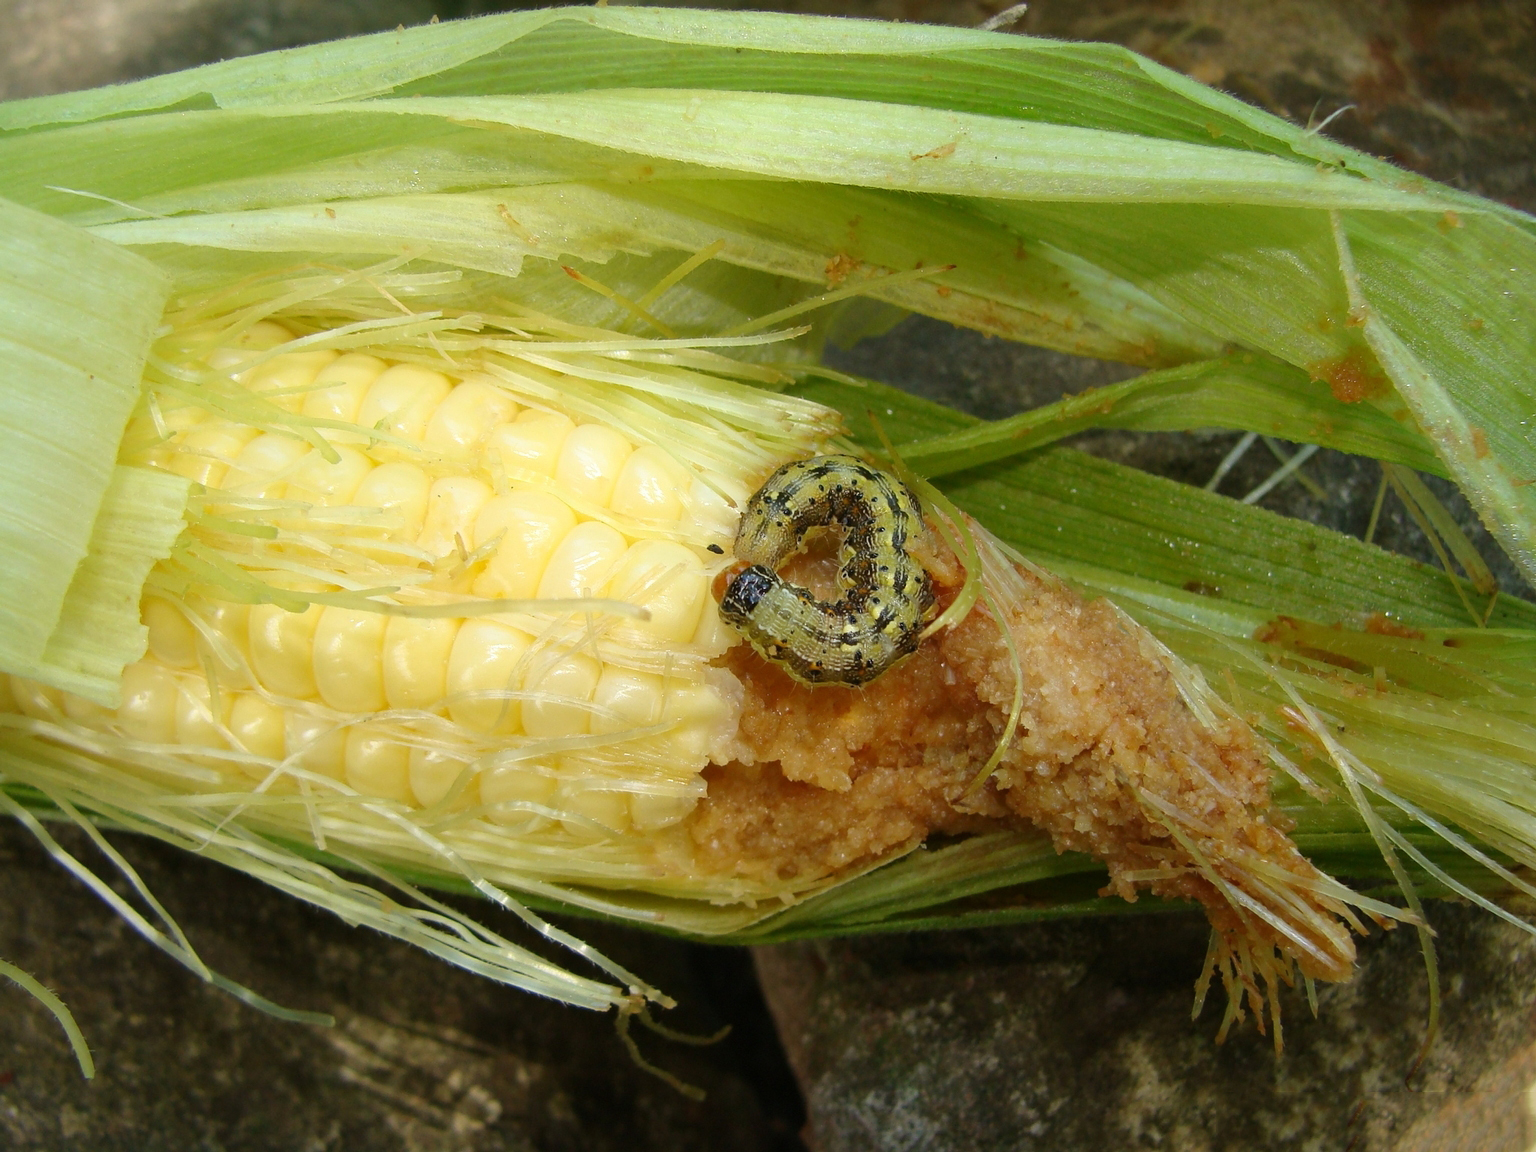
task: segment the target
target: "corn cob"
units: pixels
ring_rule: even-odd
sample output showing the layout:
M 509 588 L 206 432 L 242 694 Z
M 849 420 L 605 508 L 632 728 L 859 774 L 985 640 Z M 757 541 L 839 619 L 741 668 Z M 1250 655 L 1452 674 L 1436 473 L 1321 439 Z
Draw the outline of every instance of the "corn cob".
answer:
M 240 531 L 237 516 L 275 540 L 258 562 L 298 561 L 309 576 L 323 556 L 343 588 L 349 575 L 384 573 L 410 581 L 404 604 L 246 603 L 152 587 L 141 605 L 149 652 L 125 670 L 117 709 L 10 676 L 0 709 L 121 737 L 131 745 L 238 770 L 280 793 L 295 786 L 285 767 L 339 781 L 357 794 L 421 809 L 444 803 L 527 829 L 546 826 L 582 841 L 667 827 L 687 816 L 704 790 L 699 775 L 729 709 L 706 664 L 730 642 L 716 611 L 704 609 L 735 520 L 727 502 L 744 500 L 751 478 L 689 469 L 659 443 L 639 443 L 610 424 L 509 384 L 510 371 L 450 374 L 422 364 L 330 349 L 272 353 L 296 337 L 280 324 L 261 320 L 203 359 L 292 426 L 254 424 L 194 405 L 142 413 L 125 438 L 125 463 L 166 469 L 201 486 L 206 522 Z M 277 600 L 331 586 L 289 573 L 275 576 Z M 470 604 L 464 616 L 392 614 L 428 604 Z M 327 441 L 316 446 L 295 431 L 325 425 Z M 615 601 L 639 610 L 628 617 L 604 614 Z M 594 612 L 548 611 L 586 600 Z M 504 750 L 501 764 L 483 766 L 492 747 Z M 535 611 L 474 614 L 494 605 Z M 758 449 L 758 473 L 777 462 Z

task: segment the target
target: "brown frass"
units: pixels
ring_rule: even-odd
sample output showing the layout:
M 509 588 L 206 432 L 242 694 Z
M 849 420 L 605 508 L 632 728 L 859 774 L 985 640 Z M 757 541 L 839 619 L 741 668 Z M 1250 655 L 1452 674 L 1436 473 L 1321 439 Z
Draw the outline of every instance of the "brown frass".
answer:
M 705 868 L 796 888 L 896 853 L 934 833 L 961 834 L 1011 827 L 1043 829 L 1059 851 L 1087 851 L 1109 866 L 1109 891 L 1133 901 L 1139 890 L 1202 903 L 1219 934 L 1277 947 L 1313 976 L 1337 981 L 1351 972 L 1354 956 L 1347 932 L 1308 927 L 1313 920 L 1336 930 L 1338 907 L 1313 891 L 1322 875 L 1300 854 L 1270 810 L 1270 771 L 1260 742 L 1236 716 L 1203 725 L 1182 697 L 1165 653 L 1107 600 L 1086 601 L 1056 580 L 1020 567 L 1008 575 L 1014 592 L 1001 607 L 1020 660 L 1016 669 L 993 611 L 979 604 L 960 625 L 928 638 L 910 659 L 863 687 L 806 688 L 744 644 L 731 649 L 722 662 L 743 684 L 745 695 L 732 759 L 706 769 L 709 793 L 689 820 L 689 831 Z M 1023 708 L 1018 729 L 987 784 L 968 798 L 965 793 L 1002 738 L 1019 675 L 1023 676 Z M 1304 947 L 1241 905 L 1274 905 L 1277 885 L 1317 916 L 1280 919 L 1306 942 Z M 806 586 L 827 578 L 829 545 L 793 561 L 791 576 Z M 940 580 L 941 604 L 958 592 L 958 574 Z

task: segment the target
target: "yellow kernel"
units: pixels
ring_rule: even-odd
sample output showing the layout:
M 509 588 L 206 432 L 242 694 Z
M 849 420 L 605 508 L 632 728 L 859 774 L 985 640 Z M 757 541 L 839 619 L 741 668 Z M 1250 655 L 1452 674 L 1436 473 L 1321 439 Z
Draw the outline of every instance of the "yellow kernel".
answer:
M 466 761 L 440 751 L 414 747 L 409 750 L 408 779 L 410 790 L 417 803 L 423 806 L 436 804 L 446 797 L 467 767 Z M 472 775 L 466 782 L 466 788 L 460 799 L 467 797 L 474 803 L 474 783 Z
M 461 545 L 466 552 L 473 547 L 474 525 L 482 509 L 492 497 L 492 489 L 482 481 L 466 476 L 449 476 L 434 481 L 429 490 L 422 532 L 417 540 L 418 546 L 435 557 L 445 557 L 458 551 Z
M 129 465 L 166 471 L 171 471 L 177 457 L 177 449 L 169 443 L 159 443 L 133 450 L 127 445 L 142 444 L 142 440 L 135 438 L 130 440 L 126 433 L 120 445 L 121 458 L 120 462 Z
M 345 782 L 364 796 L 412 802 L 409 778 L 409 747 L 392 736 L 363 724 L 348 728 L 345 739 Z
M 698 625 L 690 642 L 706 659 L 714 659 L 724 654 L 727 650 L 743 640 L 742 636 L 724 622 L 713 599 L 711 597 L 702 608 Z
M 199 636 L 199 658 L 218 681 L 220 690 L 253 687 L 252 669 L 249 665 L 250 633 L 249 625 L 251 606 L 220 601 L 209 601 L 193 598 L 188 601 L 188 608 L 196 614 L 209 634 Z
M 345 770 L 346 728 L 339 728 L 333 720 L 308 714 L 296 709 L 289 709 L 286 716 L 285 735 L 286 755 L 299 767 L 320 775 L 342 780 Z
M 251 391 L 263 394 L 275 405 L 289 412 L 300 412 L 307 396 L 306 389 L 314 382 L 318 373 L 339 356 L 334 350 L 318 350 L 280 355 L 239 377 Z
M 683 496 L 690 484 L 690 477 L 664 450 L 652 445 L 641 445 L 628 457 L 618 475 L 609 506 L 617 513 L 655 522 L 673 523 L 682 516 L 685 508 Z
M 380 612 L 327 606 L 321 613 L 314 637 L 313 654 L 314 682 L 321 698 L 328 706 L 339 711 L 376 712 L 385 708 L 381 652 L 387 617 Z
M 315 604 L 299 614 L 274 605 L 254 605 L 249 614 L 249 649 L 252 668 L 263 687 L 277 695 L 303 699 L 313 698 L 317 692 L 312 656 L 315 634 L 323 609 Z
M 691 813 L 698 803 L 697 798 L 688 796 L 670 796 L 635 793 L 629 796 L 631 822 L 636 829 L 644 831 L 656 830 L 679 822 Z
M 589 593 L 594 595 L 606 584 L 615 565 L 625 552 L 626 546 L 623 537 L 613 528 L 598 521 L 584 521 L 568 532 L 555 549 L 538 584 L 536 594 L 539 599 L 579 597 Z
M 63 693 L 57 689 L 20 677 L 11 677 L 12 691 L 18 711 L 31 718 L 56 722 L 63 713 Z
M 199 683 L 194 687 L 194 682 L 183 682 L 178 687 L 175 715 L 175 740 L 184 749 L 199 748 L 223 749 L 229 746 L 228 741 L 220 730 L 219 718 L 214 716 L 206 689 Z M 221 706 L 228 707 L 229 699 L 228 694 L 220 694 Z
M 315 388 L 304 395 L 301 412 L 307 417 L 355 423 L 367 392 L 387 367 L 385 362 L 375 357 L 359 353 L 348 353 L 329 363 L 314 377 Z M 323 433 L 329 437 L 337 434 L 336 430 L 326 429 Z
M 116 723 L 128 738 L 150 743 L 170 744 L 175 742 L 177 704 L 179 693 L 175 677 L 168 669 L 149 661 L 140 661 L 125 667 L 121 681 L 122 700 L 116 712 Z M 26 711 L 26 701 L 20 701 Z
M 601 734 L 654 725 L 661 717 L 663 701 L 662 679 L 656 675 L 608 665 L 603 668 L 593 695 L 593 703 L 599 709 L 592 714 L 591 732 Z
M 258 429 L 217 421 L 198 427 L 186 434 L 177 447 L 169 466 L 172 472 L 196 482 L 212 487 L 221 486 L 230 467 L 248 443 L 260 434 Z
M 148 630 L 148 651 L 160 661 L 173 667 L 189 668 L 198 664 L 198 637 L 195 629 L 179 609 L 164 599 L 146 595 L 141 602 L 141 620 Z
M 414 441 L 420 441 L 434 411 L 448 395 L 451 386 L 447 377 L 440 373 L 412 364 L 398 364 L 385 370 L 369 388 L 358 413 L 357 423 L 367 430 L 380 430 Z
M 620 472 L 633 449 L 624 437 L 612 429 L 600 424 L 586 424 L 574 429 L 566 438 L 557 457 L 554 478 L 558 484 L 581 498 L 603 507 L 609 504 Z
M 629 795 L 623 792 L 588 789 L 572 789 L 562 794 L 557 805 L 561 811 L 583 819 L 563 820 L 562 825 L 566 831 L 576 836 L 586 838 L 605 830 L 614 833 L 621 833 L 629 829 L 630 821 Z
M 243 692 L 236 694 L 231 705 L 228 725 L 240 748 L 253 755 L 280 762 L 286 756 L 285 725 L 285 711 L 254 693 Z M 257 778 L 264 778 L 270 770 L 264 764 L 241 765 L 243 771 Z
M 110 726 L 114 712 L 93 702 L 69 693 L 62 693 L 62 709 L 68 719 L 82 726 L 98 730 L 104 730 Z M 7 679 L 0 675 L 0 680 Z
M 453 389 L 438 407 L 427 424 L 423 438 L 424 445 L 439 452 L 457 457 L 467 456 L 483 441 L 496 426 L 514 419 L 520 408 L 513 398 L 489 376 L 477 375 L 467 378 Z
M 450 657 L 460 626 L 460 620 L 450 618 L 420 619 L 405 617 L 390 617 L 385 628 L 381 654 L 384 696 L 390 708 L 430 709 L 439 705 L 447 691 L 447 674 Z
M 669 687 L 663 703 L 662 720 L 677 720 L 679 724 L 662 738 L 679 763 L 702 763 L 707 756 L 710 743 L 728 712 L 727 702 L 714 690 L 704 686 Z
M 708 581 L 701 561 L 691 550 L 675 542 L 653 539 L 640 541 L 628 549 L 617 565 L 608 590 L 608 596 L 646 607 L 650 613 L 650 621 L 636 625 L 664 641 L 685 642 L 695 634 L 708 594 Z
M 541 578 L 555 549 L 576 525 L 576 517 L 567 505 L 553 496 L 531 489 L 523 488 L 491 499 L 482 509 L 475 523 L 473 546 L 478 549 L 499 536 L 501 541 L 473 586 L 474 595 L 487 598 L 527 599 L 535 596 Z
M 225 423 L 222 417 L 216 418 L 208 409 L 192 404 L 179 404 L 171 398 L 161 396 L 161 424 L 174 436 L 178 433 L 188 433 L 211 424 Z M 146 415 L 148 427 L 144 430 L 158 437 L 159 431 L 154 420 Z
M 170 471 L 177 457 L 177 448 L 174 435 L 162 440 L 161 430 L 148 415 L 137 415 L 131 418 L 120 441 L 120 462 L 129 465 Z
M 422 469 L 407 461 L 394 461 L 375 468 L 366 476 L 351 499 L 355 506 L 382 509 L 379 526 L 397 538 L 413 540 L 421 532 L 431 480 Z
M 280 500 L 285 495 L 287 475 L 300 459 L 311 452 L 309 445 L 290 436 L 273 433 L 264 433 L 253 440 L 242 450 L 234 466 L 229 469 L 223 484 L 224 488 L 244 495 Z
M 561 414 L 529 408 L 519 414 L 516 420 L 497 426 L 487 438 L 485 450 L 488 464 L 494 475 L 496 468 L 508 475 L 518 471 L 552 477 L 561 446 L 574 427 L 573 421 Z
M 521 713 L 521 703 L 509 695 L 520 690 L 523 673 L 521 665 L 533 640 L 525 632 L 481 617 L 465 620 L 456 635 L 449 657 L 446 690 L 450 697 L 449 714 L 455 722 L 480 733 L 500 735 L 518 730 Z
M 211 366 L 220 371 L 231 369 L 249 362 L 254 353 L 266 351 L 293 340 L 295 335 L 284 326 L 270 320 L 260 320 L 248 327 L 231 340 L 211 353 L 206 359 Z
M 479 788 L 481 802 L 489 808 L 488 817 L 495 822 L 505 824 L 522 824 L 539 817 L 527 809 L 528 805 L 548 806 L 557 789 L 557 782 L 552 776 L 526 765 L 511 765 L 494 768 L 480 775 Z
M 731 494 L 734 504 L 723 495 L 696 478 L 690 486 L 686 503 L 687 515 L 684 522 L 692 526 L 704 535 L 733 539 L 735 534 L 741 508 L 745 506 L 749 494 L 744 491 Z
M 374 468 L 374 462 L 359 449 L 342 444 L 333 445 L 339 459 L 333 464 L 318 451 L 312 451 L 292 471 L 287 486 L 289 498 L 329 507 L 351 503 L 360 486 Z
M 523 702 L 522 725 L 527 735 L 537 737 L 559 737 L 585 734 L 589 731 L 590 709 L 588 704 L 599 679 L 601 667 L 598 661 L 586 655 L 576 654 L 564 658 L 550 666 L 537 670 L 527 683 L 528 695 Z

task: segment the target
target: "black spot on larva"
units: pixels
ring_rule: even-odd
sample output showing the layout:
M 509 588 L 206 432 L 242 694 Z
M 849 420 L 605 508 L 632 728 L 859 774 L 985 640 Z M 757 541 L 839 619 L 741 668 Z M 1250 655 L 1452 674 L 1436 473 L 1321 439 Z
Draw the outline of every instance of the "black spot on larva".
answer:
M 786 465 L 775 472 L 747 504 L 737 534 L 734 556 L 750 565 L 730 582 L 721 603 L 722 616 L 753 643 L 759 652 L 804 683 L 857 685 L 869 682 L 917 647 L 933 597 L 931 579 L 904 547 L 913 533 L 925 531 L 917 498 L 904 484 L 850 456 L 825 456 Z M 776 567 L 798 550 L 807 530 L 835 524 L 845 530 L 837 602 L 827 603 L 778 576 Z

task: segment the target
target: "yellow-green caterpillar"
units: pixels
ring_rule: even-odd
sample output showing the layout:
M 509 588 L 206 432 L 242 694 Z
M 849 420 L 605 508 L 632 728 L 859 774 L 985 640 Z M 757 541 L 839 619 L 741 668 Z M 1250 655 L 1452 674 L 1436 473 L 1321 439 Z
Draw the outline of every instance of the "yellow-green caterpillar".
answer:
M 809 685 L 868 683 L 917 648 L 934 595 L 928 571 L 907 552 L 908 542 L 927 531 L 920 504 L 908 486 L 848 455 L 828 455 L 790 463 L 778 469 L 749 501 L 740 522 L 734 548 L 736 558 L 750 565 L 728 584 L 721 602 L 721 615 L 766 658 L 783 666 L 794 679 Z M 780 577 L 775 569 L 798 550 L 809 529 L 837 524 L 845 531 L 837 583 L 841 597 L 833 604 Z

